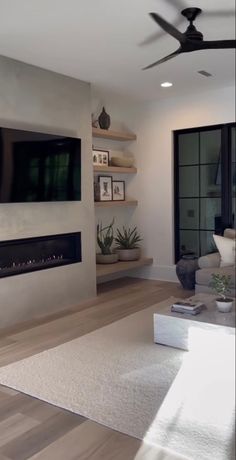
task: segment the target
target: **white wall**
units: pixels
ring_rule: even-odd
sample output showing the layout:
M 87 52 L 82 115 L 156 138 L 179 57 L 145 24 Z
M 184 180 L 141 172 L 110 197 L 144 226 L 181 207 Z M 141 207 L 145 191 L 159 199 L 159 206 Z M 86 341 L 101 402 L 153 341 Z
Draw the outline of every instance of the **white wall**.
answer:
M 138 168 L 138 174 L 131 182 L 129 186 L 129 193 L 133 196 L 138 198 L 139 204 L 136 210 L 126 218 L 130 221 L 137 224 L 144 238 L 144 250 L 146 255 L 154 258 L 153 266 L 142 270 L 142 276 L 157 279 L 163 279 L 176 280 L 174 261 L 174 234 L 173 157 L 173 130 L 230 122 L 235 120 L 235 94 L 233 86 L 209 92 L 183 95 L 174 98 L 143 104 L 130 100 L 120 98 L 116 96 L 93 89 L 93 109 L 104 103 L 116 126 L 116 120 L 123 121 L 124 126 L 135 132 L 139 138 L 132 145 L 136 158 L 136 164 Z
M 154 268 L 149 272 L 153 277 L 175 279 L 174 266 L 174 201 L 173 178 L 173 130 L 231 122 L 235 118 L 234 88 L 230 87 L 210 92 L 184 96 L 178 98 L 166 100 L 159 104 L 154 102 L 148 106 L 145 116 L 145 126 L 142 127 L 141 134 L 144 150 L 145 146 L 148 153 L 147 158 L 141 158 L 143 153 L 139 152 L 140 160 L 139 164 L 143 172 L 141 179 L 140 187 L 145 190 L 145 184 L 149 184 L 143 199 L 143 206 L 142 219 L 145 224 L 144 230 L 147 241 L 147 252 L 154 255 Z
M 11 127 L 72 136 L 81 138 L 82 146 L 82 202 L 4 204 L 0 204 L 0 240 L 4 240 L 76 231 L 82 231 L 82 263 L 71 265 L 0 279 L 0 327 L 19 321 L 46 314 L 77 304 L 87 298 L 93 297 L 96 293 L 93 194 L 92 186 L 93 178 L 92 173 L 91 140 L 91 112 L 90 85 L 86 83 L 6 58 L 0 56 L 0 126 Z

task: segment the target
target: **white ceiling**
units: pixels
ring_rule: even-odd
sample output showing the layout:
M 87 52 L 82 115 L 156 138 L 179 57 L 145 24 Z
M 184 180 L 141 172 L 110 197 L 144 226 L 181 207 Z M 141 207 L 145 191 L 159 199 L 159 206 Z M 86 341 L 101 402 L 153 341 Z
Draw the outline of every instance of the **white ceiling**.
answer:
M 178 48 L 178 42 L 163 32 L 147 14 L 152 11 L 158 13 L 177 26 L 181 31 L 185 31 L 187 24 L 179 12 L 186 6 L 194 6 L 202 8 L 204 12 L 197 20 L 197 28 L 203 32 L 205 40 L 230 39 L 235 38 L 235 4 L 233 0 L 151 0 L 0 0 L 0 54 L 102 86 L 114 91 L 145 99 L 150 99 L 179 94 L 185 91 L 195 91 L 229 85 L 234 82 L 234 50 L 209 50 L 181 55 L 155 68 L 145 71 L 140 70 L 145 66 L 163 57 Z M 174 86 L 169 89 L 160 88 L 160 83 L 165 80 L 172 81 Z M 206 78 L 195 72 L 203 69 L 213 74 L 213 78 Z

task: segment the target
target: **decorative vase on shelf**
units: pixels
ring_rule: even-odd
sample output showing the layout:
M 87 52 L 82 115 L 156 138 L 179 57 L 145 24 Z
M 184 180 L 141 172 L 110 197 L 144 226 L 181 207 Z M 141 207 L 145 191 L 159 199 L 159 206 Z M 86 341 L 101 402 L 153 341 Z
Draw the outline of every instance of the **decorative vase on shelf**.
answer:
M 195 285 L 195 273 L 198 268 L 198 258 L 194 253 L 190 253 L 182 256 L 182 258 L 177 262 L 176 267 L 176 273 L 180 282 L 181 282 L 183 288 L 189 290 L 190 290 L 194 289 Z
M 101 129 L 103 129 L 108 130 L 110 126 L 111 121 L 110 118 L 109 114 L 107 114 L 104 107 L 103 107 L 102 111 L 99 116 L 98 119 L 99 125 Z

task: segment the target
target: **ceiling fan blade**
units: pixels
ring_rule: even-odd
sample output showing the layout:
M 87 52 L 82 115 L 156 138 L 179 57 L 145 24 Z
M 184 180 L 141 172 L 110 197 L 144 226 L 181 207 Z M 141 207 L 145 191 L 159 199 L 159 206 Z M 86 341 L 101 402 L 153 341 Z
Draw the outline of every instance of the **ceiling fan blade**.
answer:
M 186 40 L 186 38 L 184 34 L 183 34 L 171 24 L 164 19 L 162 17 L 155 13 L 150 13 L 150 15 L 159 26 L 166 32 L 176 39 L 181 43 L 184 43 Z
M 146 70 L 154 67 L 155 66 L 165 62 L 177 56 L 177 55 L 182 53 L 181 48 L 179 48 L 179 49 L 165 57 L 157 61 L 150 65 L 149 65 L 142 69 L 142 70 Z
M 214 41 L 204 41 L 199 43 L 199 48 L 202 49 L 232 49 L 236 48 L 236 40 L 218 40 Z
M 139 42 L 139 46 L 145 46 L 153 43 L 160 38 L 166 35 L 164 30 L 160 30 L 150 35 L 140 43 Z M 183 21 L 182 21 L 180 17 L 178 20 L 173 23 L 174 27 L 176 27 L 180 26 Z

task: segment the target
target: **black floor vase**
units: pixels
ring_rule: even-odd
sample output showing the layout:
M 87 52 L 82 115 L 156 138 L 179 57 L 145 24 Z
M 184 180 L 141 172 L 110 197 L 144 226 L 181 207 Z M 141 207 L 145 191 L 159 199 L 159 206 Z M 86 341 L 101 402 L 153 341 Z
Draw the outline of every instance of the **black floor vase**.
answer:
M 98 118 L 99 125 L 101 129 L 103 129 L 108 130 L 110 126 L 110 118 L 109 114 L 107 114 L 104 107 L 103 107 L 102 111 Z
M 183 288 L 187 290 L 193 290 L 195 286 L 195 273 L 198 268 L 198 258 L 193 254 L 189 254 L 187 255 L 183 255 L 181 259 L 177 262 L 176 267 L 176 273 L 178 278 L 181 283 Z

